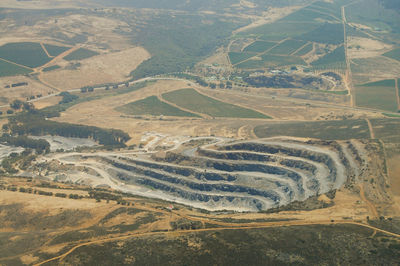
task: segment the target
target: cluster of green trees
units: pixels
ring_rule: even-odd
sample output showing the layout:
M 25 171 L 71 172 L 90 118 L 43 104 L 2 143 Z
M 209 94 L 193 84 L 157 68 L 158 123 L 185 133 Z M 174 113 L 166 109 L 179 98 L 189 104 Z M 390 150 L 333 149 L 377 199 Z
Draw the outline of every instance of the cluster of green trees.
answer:
M 66 137 L 89 138 L 95 140 L 101 145 L 119 147 L 125 147 L 124 143 L 130 139 L 129 135 L 121 130 L 109 129 L 104 129 L 92 126 L 78 125 L 47 120 L 46 115 L 34 109 L 32 112 L 25 112 L 9 119 L 7 126 L 10 132 L 14 135 L 22 136 L 25 135 L 33 135 L 37 136 L 46 135 L 54 135 Z
M 2 143 L 14 146 L 33 149 L 35 150 L 37 154 L 48 153 L 50 150 L 50 145 L 46 140 L 40 139 L 38 140 L 29 138 L 25 136 L 12 136 L 7 134 L 3 134 L 0 138 L 0 143 Z
M 63 97 L 61 101 L 60 100 L 59 104 L 68 103 L 72 102 L 78 99 L 79 97 L 80 96 L 70 94 L 69 92 L 62 92 L 58 95 Z

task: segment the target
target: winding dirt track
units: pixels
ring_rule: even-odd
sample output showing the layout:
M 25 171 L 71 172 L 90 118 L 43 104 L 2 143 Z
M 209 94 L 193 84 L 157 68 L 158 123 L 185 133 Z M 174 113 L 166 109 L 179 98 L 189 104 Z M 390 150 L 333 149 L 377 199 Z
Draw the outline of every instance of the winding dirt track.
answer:
M 63 254 L 34 265 L 37 266 L 42 265 L 52 261 L 59 260 L 63 260 L 67 256 L 76 250 L 81 247 L 95 244 L 99 244 L 121 240 L 125 240 L 130 238 L 147 236 L 158 235 L 171 235 L 201 232 L 231 230 L 256 229 L 267 228 L 272 227 L 295 226 L 319 225 L 336 224 L 350 224 L 360 226 L 374 230 L 375 232 L 379 232 L 395 237 L 400 238 L 400 235 L 365 224 L 357 222 L 349 221 L 318 221 L 314 222 L 312 221 L 308 222 L 304 221 L 287 221 L 283 222 L 275 222 L 260 224 L 255 224 L 251 226 L 221 227 L 222 228 L 211 228 L 191 230 L 172 231 L 162 232 L 156 232 L 136 233 L 103 239 L 95 240 L 79 244 L 75 246 Z

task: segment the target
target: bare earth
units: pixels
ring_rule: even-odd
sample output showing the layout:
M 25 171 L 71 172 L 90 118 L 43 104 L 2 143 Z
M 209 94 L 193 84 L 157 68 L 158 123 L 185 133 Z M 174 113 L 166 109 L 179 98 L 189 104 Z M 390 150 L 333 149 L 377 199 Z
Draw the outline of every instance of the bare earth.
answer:
M 349 38 L 348 39 L 348 55 L 350 59 L 359 58 L 368 58 L 378 56 L 388 51 L 392 48 L 392 46 L 376 40 L 366 38 L 356 37 L 351 37 Z

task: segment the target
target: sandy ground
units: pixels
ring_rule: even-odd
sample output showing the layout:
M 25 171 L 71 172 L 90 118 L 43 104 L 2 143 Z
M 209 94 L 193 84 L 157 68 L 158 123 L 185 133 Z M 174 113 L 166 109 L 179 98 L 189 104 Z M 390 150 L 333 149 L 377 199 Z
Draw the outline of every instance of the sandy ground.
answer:
M 103 207 L 107 203 L 96 203 L 95 200 L 83 200 L 85 199 L 77 200 L 65 198 L 53 197 L 32 194 L 26 193 L 13 192 L 2 190 L 0 192 L 0 205 L 10 204 L 15 203 L 20 203 L 24 204 L 26 210 L 37 212 L 47 210 L 51 213 L 55 214 L 60 212 L 60 210 L 67 209 L 93 210 Z M 69 193 L 74 193 L 74 191 L 69 190 Z
M 376 40 L 366 38 L 356 37 L 349 37 L 348 40 L 348 55 L 350 59 L 359 58 L 368 58 L 378 56 L 388 51 L 392 48 L 392 45 L 387 44 Z
M 68 70 L 64 69 L 43 73 L 41 78 L 47 83 L 64 90 L 99 84 L 120 82 L 129 78 L 129 74 L 141 63 L 146 59 L 150 58 L 150 54 L 144 49 L 140 47 L 135 47 L 119 52 L 118 52 L 95 56 L 94 57 L 79 61 L 82 65 L 76 70 Z
M 33 102 L 34 105 L 36 109 L 40 109 L 51 106 L 58 104 L 62 99 L 62 97 L 60 96 L 57 96 L 53 97 L 45 98 L 45 99 Z

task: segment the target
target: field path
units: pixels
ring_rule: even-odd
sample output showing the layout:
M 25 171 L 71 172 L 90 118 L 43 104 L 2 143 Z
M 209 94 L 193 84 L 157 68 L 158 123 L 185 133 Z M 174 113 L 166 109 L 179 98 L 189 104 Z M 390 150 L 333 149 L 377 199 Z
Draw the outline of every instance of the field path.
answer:
M 367 122 L 370 134 L 370 138 L 373 139 L 375 139 L 375 136 L 372 125 L 369 119 L 367 118 L 365 118 L 366 123 Z
M 49 58 L 54 58 L 54 56 L 51 56 L 47 50 L 42 42 L 40 42 L 40 44 L 42 48 L 46 54 Z
M 397 100 L 398 110 L 400 110 L 400 100 L 399 89 L 398 80 L 400 79 L 395 78 L 395 84 L 396 96 Z
M 232 65 L 235 66 L 242 63 L 249 61 L 255 58 L 256 57 L 258 57 L 268 53 L 269 51 L 283 43 L 285 41 L 290 39 L 291 38 L 286 38 L 282 40 L 276 43 L 277 44 L 264 51 L 255 55 L 255 56 L 249 58 L 239 62 L 235 64 Z
M 175 235 L 192 233 L 231 230 L 258 229 L 274 227 L 295 226 L 321 225 L 336 224 L 350 224 L 359 226 L 371 229 L 374 231 L 380 232 L 394 237 L 400 238 L 399 234 L 394 233 L 365 224 L 358 222 L 342 220 L 340 221 L 327 220 L 325 221 L 292 221 L 272 222 L 260 224 L 256 223 L 252 226 L 241 226 L 214 228 L 210 228 L 190 230 L 169 231 L 163 232 L 155 232 L 135 233 L 103 239 L 95 240 L 84 243 L 79 244 L 75 246 L 63 254 L 55 257 L 33 265 L 37 266 L 42 265 L 52 261 L 59 260 L 63 260 L 67 256 L 76 250 L 81 247 L 87 246 L 95 244 L 100 244 L 133 238 L 148 236 L 159 235 Z
M 348 49 L 346 28 L 347 22 L 345 11 L 346 6 L 342 6 L 341 8 L 342 20 L 344 36 L 344 46 L 345 52 L 346 68 L 345 83 L 350 95 L 350 106 L 353 107 L 355 106 L 355 95 L 352 82 L 352 74 L 350 61 L 348 55 Z
M 365 194 L 363 184 L 361 184 L 359 185 L 360 191 L 360 196 L 362 200 L 366 203 L 370 211 L 373 216 L 373 218 L 377 218 L 379 216 L 377 211 L 375 207 L 365 196 Z
M 44 65 L 38 68 L 42 69 L 48 67 L 50 65 L 51 65 L 58 60 L 63 58 L 68 55 L 77 50 L 81 47 L 77 46 L 76 46 L 60 54 L 55 57 L 53 57 L 53 59 Z
M 4 61 L 8 63 L 16 65 L 20 67 L 22 67 L 30 70 L 34 70 L 34 69 L 27 66 L 22 65 L 8 60 L 1 58 L 0 59 L 0 60 Z

